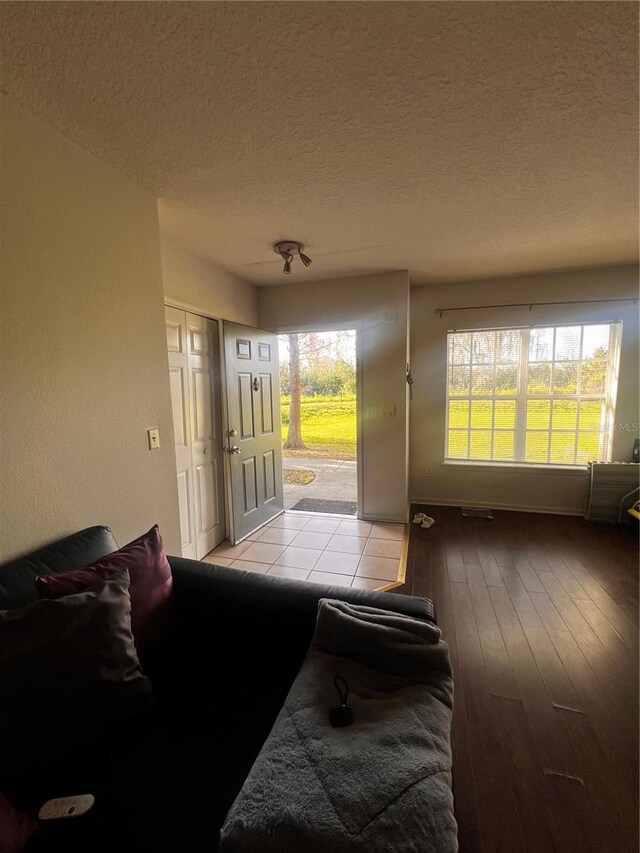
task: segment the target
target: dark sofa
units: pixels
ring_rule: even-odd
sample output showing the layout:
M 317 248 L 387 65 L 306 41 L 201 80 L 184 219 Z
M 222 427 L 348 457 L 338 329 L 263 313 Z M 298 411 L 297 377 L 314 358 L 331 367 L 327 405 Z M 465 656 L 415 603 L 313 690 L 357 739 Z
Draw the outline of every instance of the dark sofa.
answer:
M 92 792 L 97 800 L 92 810 L 80 819 L 48 822 L 26 850 L 84 851 L 216 851 L 220 827 L 270 730 L 303 659 L 314 630 L 318 599 L 325 597 L 374 606 L 433 621 L 433 605 L 427 599 L 292 581 L 170 556 L 174 587 L 175 618 L 172 630 L 144 667 L 153 684 L 155 700 L 153 715 L 66 759 L 8 794 L 15 803 L 33 815 L 47 798 Z M 95 525 L 0 566 L 0 610 L 21 607 L 37 598 L 34 583 L 36 575 L 84 567 L 118 547 L 108 527 Z M 42 725 L 47 726 L 47 709 L 42 707 Z

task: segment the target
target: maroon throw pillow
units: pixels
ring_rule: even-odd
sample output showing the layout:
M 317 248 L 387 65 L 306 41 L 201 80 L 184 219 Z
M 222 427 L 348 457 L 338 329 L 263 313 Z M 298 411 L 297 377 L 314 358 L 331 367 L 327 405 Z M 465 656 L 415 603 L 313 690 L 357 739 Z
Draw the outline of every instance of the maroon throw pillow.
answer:
M 164 550 L 159 528 L 157 524 L 151 530 L 118 550 L 82 569 L 61 573 L 41 575 L 36 578 L 36 586 L 41 599 L 54 599 L 84 591 L 101 578 L 107 578 L 125 569 L 129 571 L 130 585 L 132 631 L 139 655 L 147 653 L 166 631 L 171 617 L 172 579 L 171 570 Z
M 8 800 L 0 792 L 0 852 L 5 853 L 17 853 L 22 850 L 28 841 L 38 828 L 37 822 L 27 815 L 16 810 Z

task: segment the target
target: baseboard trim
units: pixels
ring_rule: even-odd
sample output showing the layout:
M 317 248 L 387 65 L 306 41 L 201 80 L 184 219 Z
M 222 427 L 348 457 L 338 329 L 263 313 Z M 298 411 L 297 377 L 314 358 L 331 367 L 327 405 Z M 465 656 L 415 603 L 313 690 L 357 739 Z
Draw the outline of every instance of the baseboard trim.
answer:
M 375 516 L 363 514 L 356 517 L 360 520 L 367 521 L 371 523 L 407 524 L 408 516 L 381 516 L 377 515 Z
M 493 509 L 518 512 L 524 512 L 546 514 L 553 514 L 571 516 L 584 516 L 583 510 L 565 508 L 563 507 L 553 507 L 507 504 L 491 501 L 480 500 L 474 501 L 451 499 L 443 500 L 427 497 L 411 497 L 409 502 L 419 504 L 425 504 L 435 506 L 451 506 L 455 507 L 468 506 L 486 506 Z

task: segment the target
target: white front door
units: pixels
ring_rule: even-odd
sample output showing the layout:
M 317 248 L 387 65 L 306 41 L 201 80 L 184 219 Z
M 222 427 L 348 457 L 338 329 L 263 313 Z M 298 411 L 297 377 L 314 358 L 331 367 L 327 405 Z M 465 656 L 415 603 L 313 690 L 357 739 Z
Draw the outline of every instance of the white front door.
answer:
M 206 318 L 167 306 L 165 312 L 171 395 L 174 427 L 182 550 L 182 556 L 200 559 L 225 538 L 223 472 L 220 403 L 220 378 L 217 322 Z
M 226 442 L 229 464 L 231 500 L 231 537 L 234 542 L 239 541 L 283 511 L 282 447 L 278 350 L 278 337 L 273 333 L 223 321 L 227 410 L 227 431 Z

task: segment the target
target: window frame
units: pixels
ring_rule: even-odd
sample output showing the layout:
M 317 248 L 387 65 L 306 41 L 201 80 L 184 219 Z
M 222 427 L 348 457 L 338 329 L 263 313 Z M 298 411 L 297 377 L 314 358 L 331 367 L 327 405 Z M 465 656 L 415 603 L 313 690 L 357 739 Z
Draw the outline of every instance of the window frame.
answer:
M 576 461 L 580 431 L 580 403 L 592 400 L 602 402 L 600 429 L 581 432 L 597 432 L 600 438 L 597 460 L 610 462 L 615 415 L 623 321 L 618 319 L 583 322 L 546 323 L 529 326 L 507 326 L 448 330 L 446 337 L 445 464 L 466 466 L 565 470 L 580 471 L 587 467 L 588 462 Z M 513 393 L 496 395 L 495 384 L 497 361 L 495 353 L 490 365 L 492 373 L 492 394 L 473 394 L 473 366 L 480 366 L 473 361 L 473 336 L 469 360 L 469 385 L 467 395 L 450 395 L 450 371 L 452 366 L 467 366 L 451 361 L 451 335 L 484 333 L 517 332 L 519 336 L 519 358 L 512 363 L 517 365 L 517 387 Z M 556 364 L 556 338 L 559 329 L 580 326 L 579 358 L 567 361 L 577 361 L 577 373 L 576 388 L 580 388 L 582 365 L 585 360 L 582 356 L 585 328 L 592 326 L 609 326 L 609 336 L 604 389 L 602 393 L 579 393 L 571 394 L 553 393 Z M 550 363 L 549 394 L 527 393 L 528 373 L 531 364 L 537 364 L 529 358 L 531 333 L 537 329 L 553 329 L 551 358 L 539 363 Z M 512 400 L 515 404 L 514 428 L 502 430 L 514 434 L 514 453 L 512 459 L 493 459 L 496 430 L 495 423 L 495 402 Z M 491 403 L 491 458 L 471 457 L 472 417 L 472 402 L 485 401 Z M 468 402 L 468 419 L 466 428 L 460 427 L 467 435 L 467 456 L 449 456 L 450 426 L 450 402 Z M 577 410 L 575 430 L 552 430 L 554 408 L 552 403 L 557 400 L 568 400 L 576 403 Z M 548 428 L 527 428 L 527 403 L 532 400 L 550 401 Z M 574 435 L 573 462 L 551 460 L 553 433 Z M 537 432 L 547 435 L 546 461 L 526 461 L 526 433 Z

